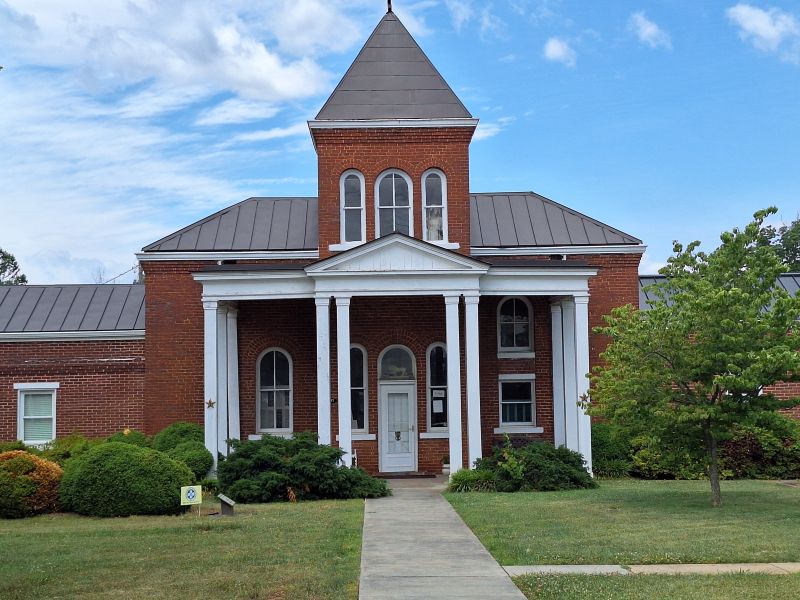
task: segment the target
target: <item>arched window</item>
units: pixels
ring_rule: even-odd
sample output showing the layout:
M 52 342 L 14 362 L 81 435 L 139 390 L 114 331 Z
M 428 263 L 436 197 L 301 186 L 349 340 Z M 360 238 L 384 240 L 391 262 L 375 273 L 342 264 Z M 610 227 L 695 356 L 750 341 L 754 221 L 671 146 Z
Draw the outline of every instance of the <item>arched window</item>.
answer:
M 382 380 L 415 380 L 414 358 L 410 351 L 406 348 L 401 346 L 391 346 L 383 351 L 379 360 L 379 378 Z
M 353 244 L 365 242 L 366 217 L 365 212 L 365 192 L 364 177 L 359 171 L 349 170 L 343 173 L 340 180 L 341 213 L 340 218 L 341 240 L 342 244 Z
M 396 231 L 408 235 L 413 235 L 413 192 L 411 180 L 405 173 L 395 170 L 384 172 L 378 179 L 376 189 L 376 209 L 377 213 L 376 224 L 376 237 L 381 237 Z
M 350 351 L 350 367 L 351 371 L 350 376 L 351 397 L 352 431 L 366 432 L 368 427 L 367 414 L 368 405 L 367 394 L 367 367 L 366 352 L 363 347 L 356 345 L 352 345 Z
M 428 426 L 429 431 L 447 429 L 447 363 L 446 346 L 442 343 L 435 343 L 428 348 L 427 357 L 427 383 L 428 415 L 429 419 Z
M 258 384 L 258 427 L 259 431 L 276 433 L 292 431 L 292 406 L 293 402 L 292 385 L 292 360 L 286 352 L 277 348 L 272 348 L 265 351 L 260 357 L 257 364 Z
M 422 177 L 423 212 L 423 239 L 432 242 L 448 240 L 447 214 L 447 186 L 445 174 L 438 170 L 429 170 L 424 173 Z
M 531 306 L 527 299 L 520 297 L 510 297 L 502 300 L 498 307 L 498 320 L 497 324 L 498 338 L 498 351 L 506 353 L 532 353 L 532 335 L 531 331 L 532 315 Z

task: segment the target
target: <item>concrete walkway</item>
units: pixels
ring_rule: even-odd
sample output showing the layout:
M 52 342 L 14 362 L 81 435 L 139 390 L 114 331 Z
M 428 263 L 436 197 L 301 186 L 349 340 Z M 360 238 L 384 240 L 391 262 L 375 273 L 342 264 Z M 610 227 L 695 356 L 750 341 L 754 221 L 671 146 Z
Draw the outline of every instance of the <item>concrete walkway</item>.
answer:
M 631 565 L 627 566 L 615 565 L 551 565 L 507 566 L 503 568 L 512 578 L 524 575 L 629 575 L 651 575 L 655 574 L 684 575 L 694 574 L 699 575 L 709 575 L 747 573 L 774 574 L 775 575 L 800 573 L 800 563 L 732 563 L 728 564 L 677 564 Z
M 394 496 L 388 498 L 367 500 L 365 510 L 359 600 L 448 600 L 525 600 L 524 596 L 442 496 L 445 481 L 441 479 L 397 480 L 390 481 Z

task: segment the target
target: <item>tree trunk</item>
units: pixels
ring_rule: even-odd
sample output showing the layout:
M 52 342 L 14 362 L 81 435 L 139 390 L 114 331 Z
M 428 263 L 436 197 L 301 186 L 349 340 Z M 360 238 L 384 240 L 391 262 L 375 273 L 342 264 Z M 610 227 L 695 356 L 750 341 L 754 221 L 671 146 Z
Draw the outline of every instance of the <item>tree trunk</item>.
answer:
M 713 507 L 717 508 L 721 506 L 721 495 L 719 475 L 719 463 L 717 449 L 717 442 L 710 428 L 710 424 L 704 425 L 704 433 L 709 464 L 709 476 L 712 494 L 712 503 Z

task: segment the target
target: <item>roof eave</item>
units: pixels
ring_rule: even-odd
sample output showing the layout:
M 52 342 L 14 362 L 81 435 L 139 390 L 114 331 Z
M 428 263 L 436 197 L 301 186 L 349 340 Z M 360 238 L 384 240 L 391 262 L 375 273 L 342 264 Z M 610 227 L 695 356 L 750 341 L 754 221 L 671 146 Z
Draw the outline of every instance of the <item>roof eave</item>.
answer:
M 309 130 L 320 129 L 354 129 L 377 128 L 433 128 L 456 127 L 477 127 L 480 119 L 474 118 L 444 118 L 422 119 L 409 119 L 398 118 L 394 119 L 369 119 L 347 120 L 334 120 L 316 119 L 308 121 Z

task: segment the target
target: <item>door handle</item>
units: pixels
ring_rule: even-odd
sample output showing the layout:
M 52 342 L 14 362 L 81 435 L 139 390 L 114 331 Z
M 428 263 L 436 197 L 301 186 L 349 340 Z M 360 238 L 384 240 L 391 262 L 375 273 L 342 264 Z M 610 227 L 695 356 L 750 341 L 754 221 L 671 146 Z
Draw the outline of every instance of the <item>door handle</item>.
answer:
M 416 431 L 415 430 L 415 426 L 413 425 L 411 425 L 410 430 L 412 432 Z

